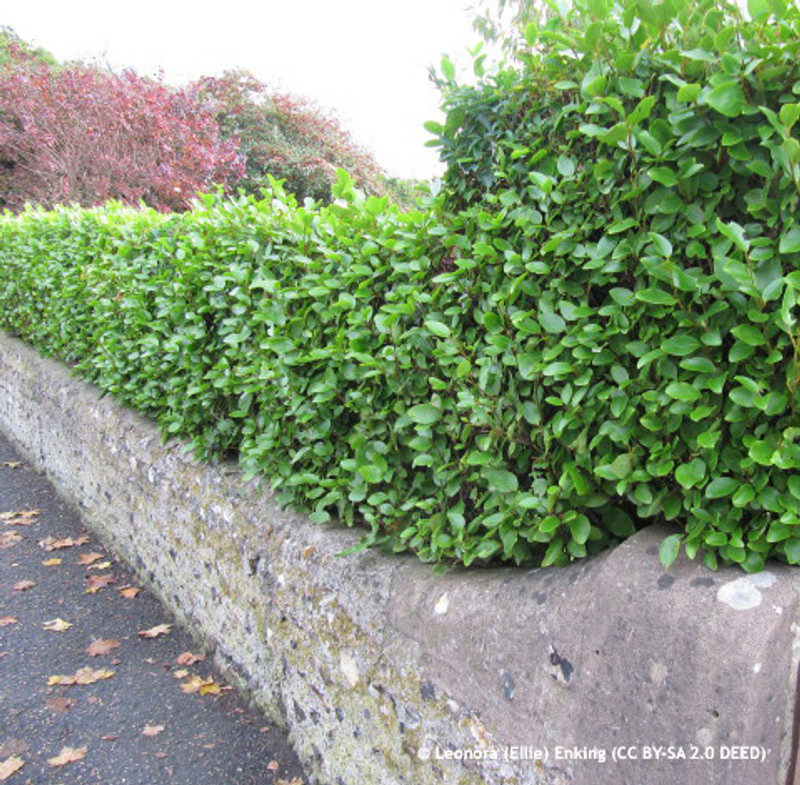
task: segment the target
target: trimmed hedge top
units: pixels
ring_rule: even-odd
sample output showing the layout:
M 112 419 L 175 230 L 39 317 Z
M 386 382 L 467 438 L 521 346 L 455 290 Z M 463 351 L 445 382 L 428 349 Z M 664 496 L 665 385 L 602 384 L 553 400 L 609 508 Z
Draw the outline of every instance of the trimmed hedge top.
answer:
M 189 214 L 173 217 L 122 208 L 37 210 L 0 219 L 0 326 L 77 365 L 91 381 L 158 420 L 165 433 L 187 437 L 205 457 L 235 451 L 248 474 L 266 474 L 282 501 L 303 508 L 317 522 L 333 518 L 370 527 L 367 541 L 432 560 L 556 565 L 593 553 L 633 533 L 639 522 L 662 516 L 683 527 L 661 546 L 667 564 L 682 546 L 714 567 L 719 559 L 758 571 L 769 556 L 800 563 L 800 366 L 800 226 L 795 221 L 800 193 L 798 11 L 767 7 L 750 23 L 732 7 L 597 3 L 525 32 L 531 45 L 517 70 L 501 72 L 474 88 L 449 84 L 447 122 L 438 131 L 448 169 L 445 192 L 422 211 L 403 214 L 380 199 L 359 199 L 343 172 L 330 207 L 300 207 L 275 183 L 263 200 L 206 198 Z

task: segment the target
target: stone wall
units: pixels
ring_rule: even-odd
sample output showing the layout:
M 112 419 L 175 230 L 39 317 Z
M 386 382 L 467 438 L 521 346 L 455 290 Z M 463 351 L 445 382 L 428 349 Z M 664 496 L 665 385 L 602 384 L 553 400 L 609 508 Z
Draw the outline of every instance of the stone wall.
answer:
M 86 522 L 142 576 L 272 720 L 283 723 L 314 781 L 328 785 L 547 784 L 776 785 L 794 781 L 794 707 L 798 657 L 798 570 L 775 564 L 755 577 L 730 568 L 714 573 L 682 558 L 664 573 L 656 551 L 667 530 L 651 526 L 612 551 L 565 569 L 436 571 L 408 557 L 386 558 L 374 552 L 339 555 L 358 542 L 357 532 L 314 525 L 278 507 L 266 486 L 242 480 L 234 465 L 199 465 L 177 441 L 163 444 L 153 425 L 72 376 L 65 366 L 39 357 L 19 341 L 0 335 L 0 427 L 82 512 Z

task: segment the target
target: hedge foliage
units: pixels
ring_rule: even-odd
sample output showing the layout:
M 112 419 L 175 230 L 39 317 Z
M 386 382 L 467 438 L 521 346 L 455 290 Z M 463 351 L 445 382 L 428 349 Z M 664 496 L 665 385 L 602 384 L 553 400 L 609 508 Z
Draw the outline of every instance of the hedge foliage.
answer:
M 71 362 L 105 390 L 158 419 L 165 433 L 187 437 L 203 456 L 236 452 L 248 473 L 266 475 L 282 499 L 323 522 L 332 517 L 370 527 L 369 541 L 436 560 L 564 564 L 632 535 L 639 523 L 665 517 L 683 528 L 661 546 L 665 564 L 683 547 L 689 555 L 759 570 L 769 555 L 800 564 L 800 330 L 797 307 L 800 300 L 800 146 L 795 135 L 800 111 L 800 13 L 751 0 L 749 22 L 732 6 L 633 3 L 625 6 L 594 1 L 525 31 L 530 45 L 519 65 L 465 88 L 448 79 L 448 121 L 437 130 L 448 169 L 443 194 L 416 212 L 402 213 L 381 198 L 360 199 L 342 172 L 329 207 L 301 207 L 274 182 L 262 200 L 207 197 L 189 214 L 168 216 L 120 207 L 35 211 L 0 219 L 0 326 Z

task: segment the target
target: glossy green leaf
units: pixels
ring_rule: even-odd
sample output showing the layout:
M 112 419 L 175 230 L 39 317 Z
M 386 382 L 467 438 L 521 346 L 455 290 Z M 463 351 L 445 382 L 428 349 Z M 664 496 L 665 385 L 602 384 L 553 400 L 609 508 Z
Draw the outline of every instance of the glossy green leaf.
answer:
M 407 412 L 408 417 L 414 422 L 419 424 L 428 425 L 435 423 L 440 419 L 442 414 L 441 409 L 431 404 L 418 404 L 410 408 Z
M 672 534 L 665 538 L 661 543 L 659 547 L 659 558 L 661 563 L 665 568 L 669 568 L 676 560 L 680 550 L 682 539 L 681 534 Z
M 635 292 L 635 298 L 640 301 L 657 305 L 661 305 L 670 306 L 676 303 L 675 298 L 667 292 L 658 288 L 648 288 Z
M 705 102 L 719 113 L 727 117 L 732 118 L 738 117 L 742 113 L 746 100 L 743 89 L 739 83 L 731 81 L 732 82 L 726 82 L 712 89 L 705 97 Z
M 483 473 L 490 489 L 502 493 L 510 493 L 518 490 L 519 484 L 516 476 L 507 470 L 495 469 L 486 469 Z
M 707 484 L 705 491 L 706 497 L 710 499 L 717 499 L 732 495 L 739 488 L 740 482 L 734 478 L 730 477 L 717 477 Z
M 668 396 L 677 400 L 685 402 L 693 402 L 698 400 L 701 396 L 700 391 L 692 385 L 684 382 L 672 382 L 666 386 L 665 391 Z
M 449 327 L 440 321 L 428 319 L 424 322 L 424 326 L 428 331 L 437 336 L 443 338 L 449 338 L 452 333 Z

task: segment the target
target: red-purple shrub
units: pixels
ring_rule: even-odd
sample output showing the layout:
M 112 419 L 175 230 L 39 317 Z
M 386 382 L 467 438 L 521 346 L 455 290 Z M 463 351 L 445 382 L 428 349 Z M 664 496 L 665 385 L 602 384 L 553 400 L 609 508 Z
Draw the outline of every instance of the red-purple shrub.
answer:
M 114 75 L 86 65 L 55 66 L 21 56 L 0 72 L 0 205 L 17 211 L 27 202 L 49 206 L 69 202 L 92 206 L 113 198 L 132 205 L 142 201 L 161 211 L 186 210 L 193 195 L 218 183 L 230 186 L 237 182 L 244 170 L 235 137 L 223 140 L 213 114 L 199 104 L 193 91 L 173 89 L 129 71 Z

